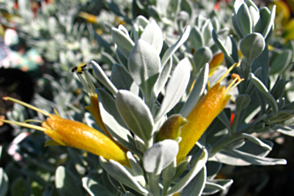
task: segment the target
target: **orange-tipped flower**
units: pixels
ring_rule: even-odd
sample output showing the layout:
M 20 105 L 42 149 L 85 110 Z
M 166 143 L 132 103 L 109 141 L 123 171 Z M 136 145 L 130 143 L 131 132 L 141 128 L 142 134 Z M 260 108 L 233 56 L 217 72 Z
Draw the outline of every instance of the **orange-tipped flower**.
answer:
M 84 150 L 103 157 L 108 160 L 111 159 L 116 161 L 124 165 L 129 166 L 129 162 L 125 153 L 120 147 L 109 138 L 103 134 L 96 130 L 82 123 L 62 118 L 57 115 L 50 114 L 35 107 L 18 100 L 9 97 L 5 97 L 2 99 L 12 101 L 42 113 L 49 117 L 39 126 L 38 126 L 27 123 L 16 122 L 2 119 L 0 119 L 1 122 L 13 124 L 42 131 L 51 138 L 54 142 L 50 141 L 45 144 L 50 145 L 54 144 L 76 148 Z
M 229 92 L 237 85 L 243 80 L 236 83 L 237 77 L 226 89 L 224 86 L 220 86 L 220 83 L 223 79 L 234 67 L 240 64 L 234 64 L 214 86 L 210 89 L 208 91 L 206 95 L 200 99 L 196 105 L 187 117 L 188 123 L 182 127 L 181 132 L 181 136 L 182 140 L 179 144 L 179 152 L 177 156 L 177 162 L 178 164 L 183 161 L 189 152 L 200 138 L 204 132 L 208 127 L 214 119 L 223 109 L 227 103 L 230 98 Z
M 99 128 L 114 142 L 124 151 L 127 152 L 127 149 L 122 146 L 112 138 L 112 137 L 105 126 L 102 120 L 102 118 L 100 112 L 99 103 L 97 95 L 95 91 L 95 87 L 87 71 L 87 65 L 85 64 L 80 64 L 82 65 L 73 68 L 71 71 L 76 73 L 80 81 L 86 90 L 90 98 L 91 104 L 91 106 L 87 106 L 85 107 L 93 116 Z M 85 80 L 82 76 L 83 73 L 85 76 Z

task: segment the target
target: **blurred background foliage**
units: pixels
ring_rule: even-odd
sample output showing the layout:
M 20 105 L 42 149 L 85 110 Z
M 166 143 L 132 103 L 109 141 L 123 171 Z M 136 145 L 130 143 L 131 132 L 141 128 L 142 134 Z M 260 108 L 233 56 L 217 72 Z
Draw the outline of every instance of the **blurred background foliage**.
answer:
M 167 44 L 171 45 L 177 40 L 182 28 L 192 22 L 188 19 L 197 16 L 203 20 L 211 20 L 213 24 L 218 24 L 218 37 L 225 38 L 229 33 L 239 40 L 233 29 L 231 18 L 233 2 L 229 0 L 213 0 L 199 1 L 195 0 L 169 1 L 158 5 L 155 1 L 123 0 L 0 0 L 0 97 L 9 96 L 31 103 L 42 109 L 52 112 L 55 107 L 62 117 L 83 122 L 90 124 L 93 120 L 83 107 L 89 103 L 89 98 L 83 93 L 82 86 L 70 71 L 72 67 L 94 60 L 99 63 L 109 76 L 114 63 L 122 61 L 117 56 L 111 34 L 111 28 L 122 25 L 130 32 L 133 21 L 137 16 L 142 15 L 147 18 L 151 17 L 157 21 L 164 34 Z M 1 151 L 0 168 L 1 185 L 0 194 L 6 192 L 11 196 L 30 195 L 70 195 L 74 193 L 78 195 L 87 195 L 86 189 L 91 180 L 99 178 L 97 186 L 102 191 L 100 195 L 109 195 L 117 193 L 111 188 L 111 182 L 102 169 L 94 155 L 74 149 L 61 147 L 44 148 L 46 138 L 43 133 L 27 129 L 6 125 L 1 127 L 0 132 Z M 294 180 L 293 138 L 276 132 L 268 132 L 256 135 L 260 138 L 271 140 L 275 146 L 274 150 L 268 155 L 272 157 L 288 159 L 288 166 L 271 166 L 262 167 L 256 166 L 238 167 L 225 165 L 216 177 L 220 179 L 234 179 L 234 183 L 227 195 L 294 195 L 292 184 Z M 288 81 L 285 92 L 285 96 L 289 102 L 294 100 L 293 61 L 294 39 L 294 3 L 290 0 L 284 1 L 254 1 L 259 7 L 276 5 L 275 29 L 269 46 L 271 68 L 283 60 L 284 67 L 270 73 L 270 78 L 273 85 L 280 74 Z M 40 119 L 37 114 L 20 106 L 0 101 L 0 113 L 11 119 L 21 121 L 25 119 Z M 207 41 L 200 46 L 206 46 L 212 51 L 212 64 L 224 64 L 224 55 L 219 52 L 204 31 L 203 36 Z M 185 56 L 192 57 L 199 48 L 195 40 L 190 39 L 186 48 L 180 48 L 175 58 L 181 59 Z M 67 178 L 66 190 L 58 188 L 58 182 L 55 182 L 55 176 Z M 180 3 L 181 11 L 171 9 L 178 6 L 168 6 L 168 3 L 173 4 Z M 199 23 L 200 29 L 208 28 Z M 98 173 L 88 173 L 95 170 Z M 77 183 L 81 186 L 71 186 Z M 57 170 L 57 166 L 64 166 Z

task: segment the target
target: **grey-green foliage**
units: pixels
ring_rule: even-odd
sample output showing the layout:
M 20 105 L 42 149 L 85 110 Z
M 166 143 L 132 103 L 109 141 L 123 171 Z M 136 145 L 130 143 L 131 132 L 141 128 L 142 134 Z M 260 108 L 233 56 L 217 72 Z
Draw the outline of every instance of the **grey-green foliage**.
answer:
M 282 51 L 277 50 L 274 56 L 270 56 L 268 48 L 273 29 L 273 19 L 275 15 L 275 7 L 271 12 L 266 8 L 259 9 L 251 0 L 243 1 L 237 0 L 233 7 L 232 24 L 234 32 L 238 37 L 228 34 L 229 30 L 216 15 L 196 15 L 197 11 L 189 0 L 177 1 L 155 1 L 157 2 L 134 0 L 133 5 L 133 15 L 148 14 L 154 18 L 149 20 L 141 15 L 135 18 L 131 27 L 127 25 L 111 28 L 111 39 L 106 41 L 97 33 L 96 38 L 103 50 L 115 55 L 112 59 L 115 63 L 112 67 L 110 80 L 97 62 L 91 61 L 94 74 L 103 86 L 96 89 L 102 119 L 108 131 L 114 139 L 128 150 L 127 154 L 131 167 L 126 167 L 113 160 L 108 161 L 100 157 L 100 165 L 94 155 L 84 155 L 75 150 L 68 148 L 62 151 L 62 155 L 54 156 L 57 152 L 47 155 L 42 160 L 36 160 L 29 156 L 27 159 L 46 170 L 46 174 L 56 179 L 46 178 L 45 191 L 46 195 L 64 195 L 69 194 L 82 195 L 86 192 L 91 195 L 171 195 L 180 191 L 182 195 L 214 194 L 220 191 L 226 192 L 232 183 L 230 179 L 223 180 L 215 179 L 216 174 L 220 171 L 222 163 L 237 166 L 252 165 L 270 165 L 285 164 L 286 160 L 266 157 L 273 148 L 273 142 L 257 138 L 251 134 L 265 132 L 272 129 L 284 134 L 294 136 L 292 125 L 283 124 L 293 115 L 293 102 L 289 103 L 284 96 L 286 81 L 283 76 L 277 77 L 277 73 L 284 73 L 290 61 L 293 49 Z M 207 129 L 203 136 L 196 144 L 184 161 L 176 163 L 176 156 L 181 138 L 156 142 L 156 134 L 165 120 L 171 115 L 179 113 L 184 117 L 188 115 L 205 93 L 208 81 L 214 84 L 221 74 L 214 74 L 209 78 L 209 64 L 218 53 L 224 53 L 226 67 L 241 61 L 241 66 L 232 71 L 245 79 L 238 87 L 238 95 L 234 95 L 231 103 L 234 107 L 223 110 Z M 63 116 L 76 116 L 79 111 L 73 106 L 76 100 L 82 101 L 81 96 L 76 99 L 61 93 L 69 90 L 65 84 L 77 85 L 64 79 L 61 87 L 55 82 L 56 89 L 60 88 L 54 95 L 54 102 Z M 95 127 L 93 120 L 86 112 L 84 117 L 87 125 Z M 48 103 L 39 98 L 36 104 L 40 107 L 48 107 Z M 66 53 L 70 60 L 74 59 L 74 55 L 70 51 Z M 236 114 L 231 127 L 230 123 L 231 113 Z M 215 73 L 222 73 L 227 68 L 221 67 Z M 33 172 L 29 167 L 28 177 L 33 178 Z M 64 166 L 57 167 L 59 158 Z M 45 158 L 49 159 L 54 163 L 46 164 Z M 116 6 L 108 4 L 113 12 Z M 122 9 L 118 6 L 117 13 L 122 13 Z M 244 56 L 238 55 L 238 47 Z M 49 23 L 56 23 L 51 18 Z M 161 95 L 163 100 L 157 100 Z M 125 20 L 130 16 L 124 15 Z M 68 26 L 67 33 L 71 32 Z M 179 35 L 174 35 L 175 30 Z M 274 79 L 274 85 L 270 84 Z M 222 84 L 226 85 L 226 80 Z

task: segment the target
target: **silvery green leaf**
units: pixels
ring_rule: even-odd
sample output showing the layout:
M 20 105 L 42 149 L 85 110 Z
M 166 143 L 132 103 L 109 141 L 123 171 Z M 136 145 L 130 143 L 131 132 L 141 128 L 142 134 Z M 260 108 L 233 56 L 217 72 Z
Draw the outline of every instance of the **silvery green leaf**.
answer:
M 267 150 L 271 151 L 272 149 L 272 147 L 266 144 L 257 138 L 249 134 L 243 133 L 242 132 L 242 137 L 249 140 L 254 143 Z
M 238 11 L 234 8 L 236 7 L 233 7 L 232 12 L 232 24 L 235 31 L 239 38 L 242 38 L 243 36 L 241 29 L 239 28 L 239 24 L 236 11 Z
M 278 111 L 278 107 L 276 101 L 272 95 L 270 93 L 264 84 L 256 77 L 255 76 L 252 72 L 250 75 L 251 76 L 251 80 L 255 86 L 259 91 L 264 96 L 271 106 L 272 108 L 274 116 L 275 115 L 277 115 Z
M 188 115 L 195 106 L 200 98 L 204 91 L 208 80 L 209 68 L 209 64 L 206 64 L 202 69 L 199 75 L 187 100 L 181 110 L 180 113 L 183 117 L 187 117 Z
M 183 196 L 198 196 L 202 195 L 203 190 L 204 190 L 206 179 L 206 167 L 204 166 L 201 170 L 189 183 L 183 190 L 181 194 Z
M 144 98 L 147 100 L 151 98 L 151 93 L 157 79 L 159 75 L 160 69 L 161 68 L 159 55 L 157 53 L 154 49 L 150 44 L 143 40 L 139 39 L 135 45 L 129 57 L 128 62 L 128 69 L 130 74 L 134 80 L 140 87 L 144 94 Z M 150 102 L 146 101 L 149 106 Z
M 139 16 L 135 19 L 134 24 L 138 24 L 136 25 L 141 26 L 144 28 L 148 25 L 149 22 L 148 19 L 147 19 L 143 16 L 141 15 Z
M 161 60 L 161 66 L 164 66 L 174 53 L 184 42 L 188 39 L 190 31 L 190 26 L 188 26 L 184 29 L 183 33 L 176 43 L 169 47 L 164 54 Z
M 113 84 L 111 81 L 102 69 L 99 64 L 92 60 L 91 63 L 92 67 L 94 71 L 94 73 L 97 79 L 111 92 L 114 96 L 116 95 L 118 90 L 117 89 Z
M 242 110 L 247 107 L 250 102 L 250 100 L 251 100 L 249 95 L 247 94 L 240 94 L 236 99 L 235 103 L 237 108 L 239 109 L 237 110 Z
M 220 29 L 220 23 L 217 18 L 218 17 L 214 16 L 213 17 L 211 21 L 211 22 L 213 26 L 213 30 L 214 28 L 217 33 Z
M 207 45 L 211 45 L 212 40 L 211 39 L 212 35 L 211 35 L 213 28 L 212 24 L 210 20 L 207 20 L 204 24 L 202 28 L 202 33 L 204 40 L 204 44 Z
M 242 53 L 250 62 L 261 54 L 264 49 L 266 45 L 265 41 L 263 37 L 260 33 L 253 33 L 245 36 L 240 42 L 240 49 Z
M 292 51 L 290 50 L 285 50 L 275 58 L 274 59 L 271 64 L 271 67 L 269 73 L 271 75 L 279 73 L 283 70 L 288 66 L 292 59 Z
M 193 26 L 195 27 L 192 27 L 189 38 L 191 42 L 191 46 L 196 50 L 197 50 L 201 47 L 204 46 L 204 39 L 202 35 L 202 34 L 197 26 Z
M 129 160 L 132 170 L 133 175 L 140 184 L 144 187 L 145 187 L 146 183 L 144 176 L 144 172 L 141 166 L 140 167 L 140 163 L 138 159 L 137 160 L 129 150 L 127 153 L 127 156 Z
M 218 162 L 214 161 L 207 161 L 206 165 L 207 173 L 207 178 L 210 179 L 214 179 L 214 178 L 218 173 L 222 167 L 222 164 Z
M 252 24 L 251 17 L 247 6 L 244 2 L 239 8 L 237 11 L 237 22 L 240 30 L 241 30 L 243 37 L 247 35 L 252 33 Z
M 148 191 L 141 186 L 136 180 L 132 174 L 123 166 L 117 162 L 112 160 L 109 160 L 109 162 L 102 157 L 100 156 L 99 158 L 101 166 L 105 169 L 108 174 L 123 184 L 133 189 L 139 193 L 144 195 L 148 194 Z
M 82 184 L 83 186 L 90 196 L 104 195 L 107 196 L 113 196 L 113 193 L 108 190 L 104 185 L 99 182 L 99 180 L 101 176 L 95 171 L 96 172 L 90 172 L 87 176 L 82 178 Z
M 223 151 L 216 153 L 216 154 L 208 160 L 213 161 L 214 161 L 229 165 L 236 166 L 244 166 L 251 165 L 251 164 L 241 159 L 234 155 L 233 155 L 230 153 L 224 152 Z
M 237 12 L 239 10 L 240 6 L 241 6 L 245 3 L 244 0 L 236 0 L 234 3 L 234 8 Z
M 111 76 L 110 79 L 117 89 L 122 90 L 120 89 L 128 90 L 137 95 L 139 94 L 139 86 L 135 83 L 133 79 L 123 66 L 119 64 L 114 64 L 111 72 Z
M 205 195 L 209 195 L 214 194 L 220 191 L 224 191 L 223 192 L 227 191 L 229 187 L 230 187 L 233 182 L 233 180 L 229 179 L 227 180 L 226 178 L 225 180 L 219 179 L 214 179 L 216 180 L 207 181 L 205 185 L 205 189 L 203 190 L 203 194 Z
M 58 194 L 62 196 L 75 195 L 80 196 L 78 195 L 83 195 L 82 189 L 80 187 L 76 181 L 75 178 L 72 173 L 67 170 L 64 166 L 60 166 L 56 169 L 55 176 L 55 184 Z
M 160 72 L 160 74 L 156 83 L 154 87 L 154 92 L 155 96 L 159 96 L 158 95 L 165 85 L 167 81 L 170 74 L 170 73 L 172 66 L 172 58 L 170 58 L 169 63 L 166 63 L 162 68 Z
M 184 172 L 187 166 L 191 161 L 192 157 L 191 155 L 188 156 L 184 159 L 186 160 L 184 160 L 177 165 L 176 169 L 176 173 L 174 175 L 172 180 L 174 181 L 175 180 Z
M 148 12 L 149 16 L 153 18 L 158 21 L 162 20 L 161 19 L 161 15 L 162 15 L 159 9 L 154 5 L 150 5 L 149 7 L 148 5 Z
M 225 46 L 228 51 L 230 55 L 234 60 L 236 62 L 240 61 L 239 60 L 239 57 L 237 44 L 234 38 L 232 37 L 234 36 L 228 36 L 225 43 Z
M 205 46 L 200 48 L 193 54 L 193 62 L 195 67 L 195 71 L 197 74 L 199 70 L 202 69 L 205 64 L 210 62 L 212 60 L 213 56 L 212 52 L 209 47 Z
M 162 172 L 162 182 L 164 190 L 163 191 L 164 194 L 162 195 L 166 194 L 166 190 L 167 191 L 169 186 L 172 181 L 174 176 L 176 173 L 177 166 L 176 164 L 176 160 L 175 160 L 167 166 Z
M 118 110 L 118 111 L 130 130 L 136 135 L 146 142 L 150 140 L 153 133 L 153 129 L 154 123 L 152 115 L 148 107 L 143 101 L 142 99 L 130 92 L 125 90 L 119 90 L 116 99 L 116 106 Z
M 147 148 L 144 141 L 141 139 L 136 135 L 134 135 L 134 140 L 137 148 L 140 152 L 144 153 L 147 149 Z
M 141 35 L 141 39 L 149 43 L 158 53 L 159 54 L 160 54 L 163 44 L 163 37 L 162 32 L 160 28 L 156 22 L 154 21 L 156 20 L 153 20 L 149 22 L 149 23 L 145 28 L 142 34 Z
M 179 149 L 178 144 L 176 141 L 168 139 L 167 139 L 160 142 L 156 143 L 145 152 L 143 158 L 143 165 L 146 172 L 152 173 L 156 175 L 159 175 L 164 168 L 165 168 L 175 159 Z
M 1 195 L 5 196 L 7 192 L 9 186 L 8 179 L 7 175 L 3 169 L 4 168 L 0 168 L 0 195 Z M 2 147 L 1 145 L 1 149 L 2 151 Z
M 259 25 L 258 21 L 260 17 L 259 9 L 256 6 L 252 1 L 252 4 L 250 5 L 248 5 L 249 11 L 251 17 L 250 17 L 252 21 L 252 29 L 253 27 L 252 31 L 255 31 L 256 29 L 260 29 L 259 28 L 258 24 Z
M 135 145 L 134 140 L 130 132 L 126 127 L 116 107 L 116 103 L 114 99 L 107 93 L 103 90 L 99 89 L 98 88 L 96 92 L 97 92 L 99 103 L 101 117 L 104 124 L 111 136 L 122 145 L 133 152 L 139 153 L 137 149 Z
M 168 84 L 166 89 L 165 96 L 163 100 L 159 111 L 155 119 L 157 120 L 159 119 L 173 108 L 179 101 L 185 92 L 190 78 L 190 72 L 191 66 L 190 62 L 188 58 L 184 58 L 184 59 L 180 61 L 178 65 L 176 67 Z
M 121 65 L 122 64 L 126 69 L 127 71 L 128 69 L 128 60 L 123 54 L 121 50 L 116 46 L 115 51 L 117 57 Z
M 190 1 L 186 0 L 182 0 L 180 3 L 180 10 L 184 11 L 188 13 L 190 18 L 193 16 L 193 7 Z
M 275 99 L 277 99 L 283 96 L 284 95 L 285 87 L 286 83 L 285 78 L 280 79 L 280 77 L 278 77 L 274 85 L 271 90 L 271 93 Z
M 178 181 L 172 188 L 168 190 L 167 194 L 173 194 L 179 192 L 195 177 L 205 165 L 205 163 L 207 162 L 208 154 L 208 153 L 204 148 L 203 151 L 199 159 L 194 165 L 189 172 Z
M 234 149 L 231 150 L 232 154 L 233 154 L 247 162 L 252 164 L 259 165 L 284 165 L 288 162 L 284 159 L 278 159 L 263 157 L 254 155 L 247 153 Z
M 294 127 L 292 126 L 285 126 L 277 125 L 275 126 L 271 129 L 275 129 L 274 130 L 279 132 L 285 135 L 289 135 L 288 136 L 294 137 Z
M 272 11 L 270 12 L 270 16 L 266 22 L 266 27 L 265 25 L 263 29 L 260 30 L 264 30 L 262 32 L 263 37 L 266 38 L 268 37 L 269 33 L 274 25 L 274 21 L 276 12 L 276 6 L 275 4 L 272 8 Z
M 112 28 L 112 31 L 111 31 L 114 43 L 115 43 L 120 50 L 124 56 L 125 58 L 129 58 L 129 56 L 134 46 L 134 42 L 125 34 L 120 30 L 115 28 Z
M 212 29 L 212 37 L 215 43 L 224 54 L 233 65 L 235 62 L 224 45 L 220 39 L 219 39 L 217 34 L 214 29 L 213 31 Z
M 128 30 L 122 25 L 119 25 L 118 28 L 121 32 L 122 31 L 125 35 L 129 36 Z

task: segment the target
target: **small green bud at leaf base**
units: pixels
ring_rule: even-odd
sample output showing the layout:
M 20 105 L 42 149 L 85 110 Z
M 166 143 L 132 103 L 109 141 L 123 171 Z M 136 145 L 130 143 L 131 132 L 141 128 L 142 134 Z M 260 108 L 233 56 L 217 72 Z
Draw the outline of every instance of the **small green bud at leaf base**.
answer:
M 176 140 L 180 135 L 181 131 L 181 127 L 187 123 L 187 119 L 178 114 L 176 114 L 171 116 L 164 122 L 164 123 L 157 134 L 156 138 L 156 142 L 162 141 L 166 139 L 171 139 Z

